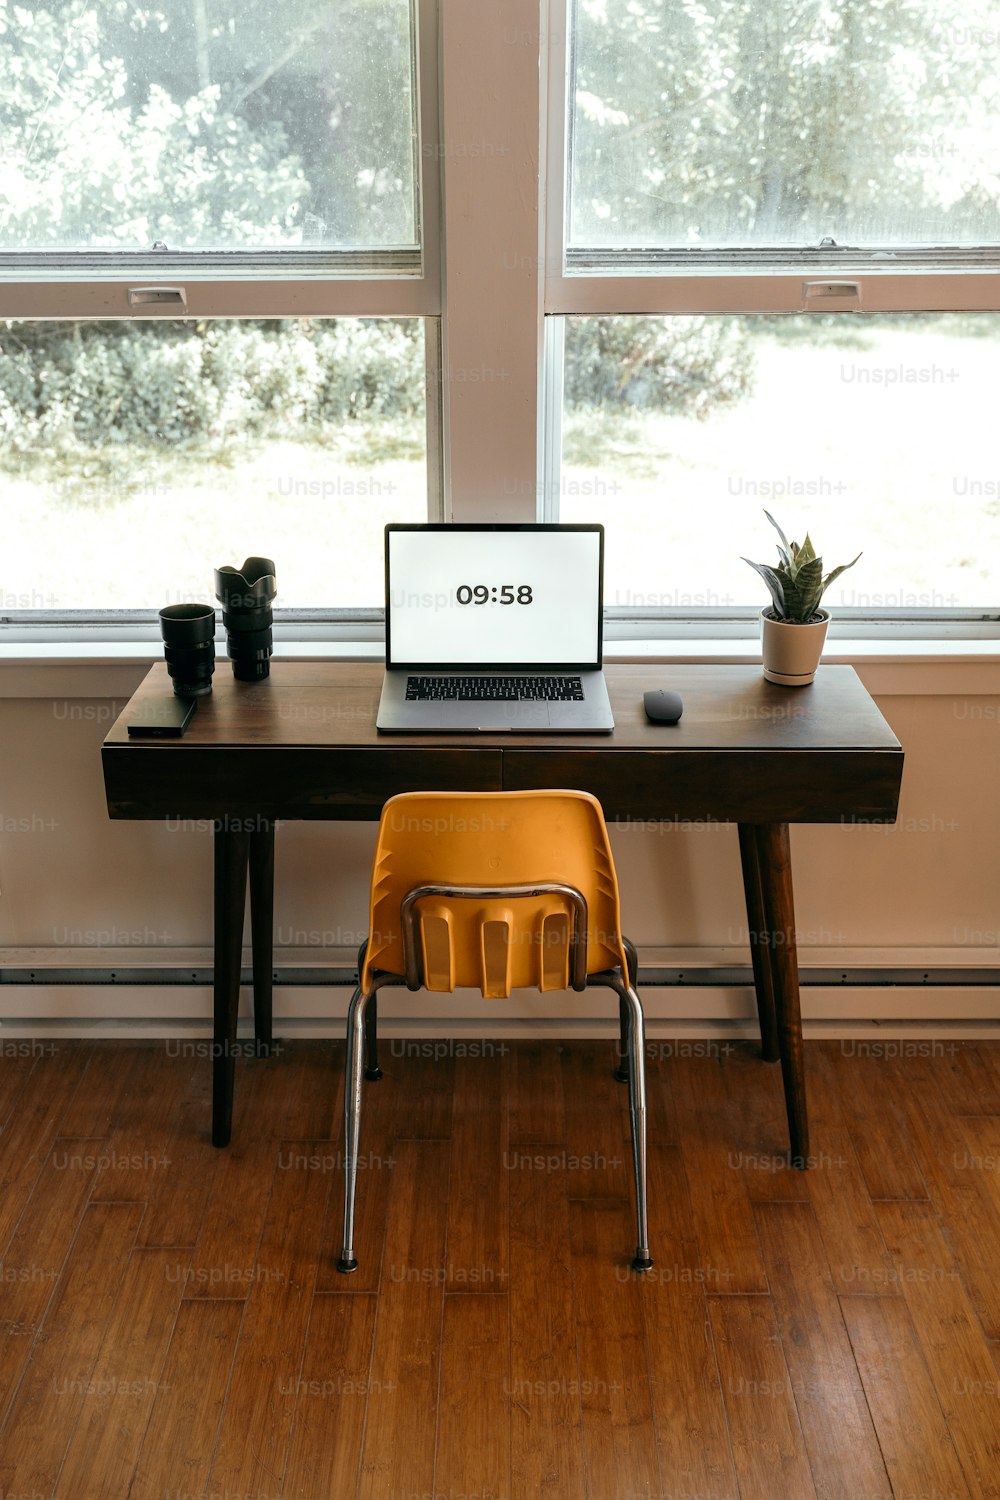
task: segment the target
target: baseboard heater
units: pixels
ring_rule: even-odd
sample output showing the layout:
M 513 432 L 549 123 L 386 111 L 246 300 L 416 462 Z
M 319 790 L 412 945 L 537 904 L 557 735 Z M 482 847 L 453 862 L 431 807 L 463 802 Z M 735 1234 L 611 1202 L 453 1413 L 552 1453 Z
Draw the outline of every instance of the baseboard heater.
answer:
M 149 966 L 130 967 L 9 967 L 0 969 L 0 985 L 212 986 L 213 968 L 175 965 Z M 1000 986 L 1000 967 L 802 967 L 799 971 L 800 986 L 887 987 Z M 753 986 L 752 966 L 710 967 L 639 967 L 639 987 L 724 987 Z M 271 974 L 274 986 L 354 988 L 358 970 L 345 967 L 276 967 Z M 241 972 L 241 984 L 252 984 L 252 970 L 246 966 Z

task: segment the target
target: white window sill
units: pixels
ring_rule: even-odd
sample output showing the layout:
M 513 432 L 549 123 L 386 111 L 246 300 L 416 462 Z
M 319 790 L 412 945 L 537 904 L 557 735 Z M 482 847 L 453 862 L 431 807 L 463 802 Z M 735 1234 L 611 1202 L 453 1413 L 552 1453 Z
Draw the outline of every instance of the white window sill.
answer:
M 1000 663 L 1000 639 L 952 639 L 894 638 L 832 638 L 824 651 L 823 660 L 829 663 Z M 0 641 L 0 665 L 97 666 L 152 663 L 163 658 L 159 644 L 149 640 L 97 641 Z M 605 641 L 604 659 L 608 662 L 659 660 L 675 662 L 711 662 L 746 663 L 760 660 L 760 643 L 754 638 L 675 637 Z M 384 646 L 380 640 L 333 640 L 276 641 L 274 659 L 383 660 Z
M 825 663 L 853 665 L 873 695 L 930 696 L 1000 696 L 1000 639 L 913 639 L 894 638 L 832 639 L 823 657 Z M 123 707 L 149 665 L 163 658 L 155 640 L 74 642 L 0 642 L 0 698 L 35 698 L 116 699 Z M 753 664 L 760 661 L 759 642 L 751 638 L 690 638 L 614 640 L 605 643 L 605 661 L 616 662 Z M 316 640 L 276 642 L 274 659 L 383 660 L 384 645 L 380 640 Z

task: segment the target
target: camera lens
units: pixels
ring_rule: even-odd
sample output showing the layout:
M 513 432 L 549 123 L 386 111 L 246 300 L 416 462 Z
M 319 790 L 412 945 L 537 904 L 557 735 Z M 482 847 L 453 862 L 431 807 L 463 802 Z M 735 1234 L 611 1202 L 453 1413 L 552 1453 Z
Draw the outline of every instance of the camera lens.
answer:
M 214 606 L 198 603 L 169 605 L 159 611 L 161 633 L 164 641 L 164 654 L 175 693 L 187 696 L 204 696 L 212 692 L 212 677 L 215 667 L 215 643 L 216 616 Z
M 276 594 L 275 563 L 270 559 L 250 556 L 239 570 L 227 565 L 215 571 L 216 596 L 223 605 L 223 619 L 227 633 L 227 649 L 233 664 L 234 677 L 244 681 L 258 681 L 269 676 L 269 659 L 272 652 L 272 602 Z

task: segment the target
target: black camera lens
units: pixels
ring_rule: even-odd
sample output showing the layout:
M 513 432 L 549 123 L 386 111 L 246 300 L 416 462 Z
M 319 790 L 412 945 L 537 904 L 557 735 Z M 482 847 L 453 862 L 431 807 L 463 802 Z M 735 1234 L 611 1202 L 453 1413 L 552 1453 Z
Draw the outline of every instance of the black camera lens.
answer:
M 258 681 L 269 676 L 269 659 L 272 652 L 272 602 L 276 594 L 275 563 L 270 559 L 250 556 L 239 570 L 227 565 L 215 571 L 216 596 L 223 605 L 223 619 L 227 634 L 227 649 L 233 664 L 234 677 L 244 681 Z
M 187 696 L 204 696 L 212 692 L 212 677 L 215 667 L 215 643 L 216 614 L 213 606 L 200 603 L 169 605 L 159 611 L 161 633 L 164 641 L 164 653 L 175 694 Z

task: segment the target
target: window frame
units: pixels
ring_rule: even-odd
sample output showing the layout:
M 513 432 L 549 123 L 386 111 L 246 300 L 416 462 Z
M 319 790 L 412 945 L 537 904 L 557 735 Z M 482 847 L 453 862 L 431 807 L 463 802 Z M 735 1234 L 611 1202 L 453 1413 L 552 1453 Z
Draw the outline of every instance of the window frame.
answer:
M 799 249 L 585 250 L 568 246 L 572 122 L 569 91 L 573 70 L 572 0 L 541 0 L 547 61 L 549 171 L 544 205 L 546 242 L 544 307 L 547 327 L 545 370 L 548 441 L 557 451 L 548 455 L 542 510 L 545 520 L 558 517 L 564 321 L 567 316 L 821 314 L 1000 311 L 1000 246 L 928 248 L 820 246 Z M 837 609 L 830 636 L 994 639 L 1000 635 L 1000 600 L 996 608 Z M 608 621 L 610 638 L 627 638 L 631 630 L 649 637 L 753 635 L 759 630 L 759 612 L 736 606 L 704 611 L 648 607 Z M 885 253 L 893 255 L 892 267 L 886 268 Z
M 34 255 L 30 275 L 0 254 L 0 317 L 72 318 L 177 316 L 128 307 L 128 289 L 149 281 L 186 287 L 188 317 L 417 316 L 426 319 L 428 520 L 556 520 L 560 490 L 563 325 L 565 315 L 803 313 L 832 310 L 821 298 L 824 283 L 857 283 L 861 311 L 1000 311 L 1000 249 L 917 251 L 898 256 L 891 271 L 873 261 L 875 252 L 831 249 L 790 252 L 566 252 L 564 178 L 568 159 L 569 0 L 410 0 L 415 31 L 417 204 L 422 241 L 420 252 L 276 252 L 130 257 L 126 269 L 112 270 L 101 252 L 74 257 L 67 277 L 64 255 Z M 0 626 L 11 638 L 55 641 L 155 637 L 155 611 L 37 611 L 3 611 Z M 747 638 L 757 633 L 759 612 L 735 607 L 707 611 L 651 608 L 608 613 L 608 638 Z M 999 610 L 840 611 L 832 633 L 871 636 L 994 636 L 1000 633 Z M 371 638 L 380 610 L 277 611 L 281 624 L 301 628 L 304 638 Z

